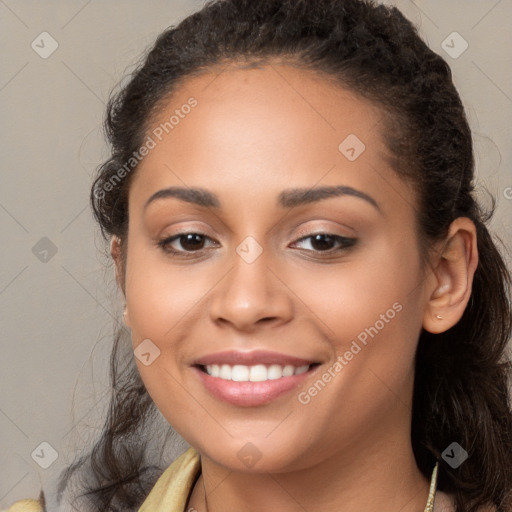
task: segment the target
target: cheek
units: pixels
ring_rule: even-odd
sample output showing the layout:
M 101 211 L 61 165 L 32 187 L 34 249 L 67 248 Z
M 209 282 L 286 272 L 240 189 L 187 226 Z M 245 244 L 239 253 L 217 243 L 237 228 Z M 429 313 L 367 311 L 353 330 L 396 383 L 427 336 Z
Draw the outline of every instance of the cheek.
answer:
M 367 328 L 375 325 L 382 330 L 383 322 L 387 329 L 393 324 L 397 327 L 404 319 L 404 315 L 396 310 L 408 310 L 419 307 L 419 298 L 415 293 L 421 281 L 419 255 L 404 243 L 399 241 L 394 243 L 383 237 L 373 242 L 371 249 L 362 248 L 358 253 L 348 257 L 341 264 L 318 266 L 310 273 L 293 268 L 285 279 L 293 283 L 293 290 L 315 315 L 319 321 L 319 326 L 323 323 L 330 339 L 339 339 L 342 344 L 356 337 Z M 417 314 L 414 321 L 420 321 Z
M 327 266 L 313 275 L 298 273 L 293 285 L 294 292 L 308 305 L 306 312 L 313 312 L 316 323 L 323 331 L 337 357 L 343 357 L 343 370 L 333 372 L 336 376 L 321 399 L 316 400 L 315 415 L 323 416 L 326 410 L 336 411 L 335 403 L 343 403 L 347 407 L 354 406 L 353 415 L 360 418 L 363 412 L 359 407 L 360 401 L 355 397 L 364 397 L 369 411 L 374 407 L 382 407 L 392 395 L 388 396 L 389 390 L 400 390 L 411 374 L 422 318 L 420 261 L 418 253 L 403 243 L 392 244 L 383 239 L 381 243 L 374 244 L 371 250 L 338 266 L 336 272 Z M 321 401 L 332 403 L 332 408 L 325 408 Z M 332 378 L 326 374 L 326 380 Z
M 190 267 L 174 265 L 162 258 L 139 251 L 134 246 L 132 251 L 129 255 L 127 264 L 126 297 L 132 332 L 136 341 L 143 338 L 167 339 L 172 342 L 174 330 L 179 328 L 180 322 L 189 321 L 201 311 L 203 301 L 214 284 L 216 275 L 212 276 L 212 272 L 198 272 Z

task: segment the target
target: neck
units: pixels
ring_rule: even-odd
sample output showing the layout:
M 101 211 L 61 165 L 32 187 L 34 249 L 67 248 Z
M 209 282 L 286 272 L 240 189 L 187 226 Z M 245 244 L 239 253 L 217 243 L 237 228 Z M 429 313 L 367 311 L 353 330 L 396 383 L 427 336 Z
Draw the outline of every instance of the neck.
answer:
M 363 510 L 385 512 L 414 512 L 423 511 L 427 502 L 430 480 L 421 473 L 416 464 L 410 442 L 409 423 L 406 429 L 397 429 L 395 423 L 390 430 L 380 423 L 378 431 L 373 434 L 371 442 L 366 431 L 363 439 L 315 466 L 306 469 L 284 473 L 237 473 L 220 466 L 207 457 L 202 457 L 202 473 L 192 493 L 189 506 L 200 512 L 219 512 L 227 510 L 236 510 L 240 512 L 260 512 L 278 509 L 282 512 L 295 512 L 307 510 L 321 510 L 325 512 L 359 512 Z M 383 428 L 391 434 L 383 436 Z

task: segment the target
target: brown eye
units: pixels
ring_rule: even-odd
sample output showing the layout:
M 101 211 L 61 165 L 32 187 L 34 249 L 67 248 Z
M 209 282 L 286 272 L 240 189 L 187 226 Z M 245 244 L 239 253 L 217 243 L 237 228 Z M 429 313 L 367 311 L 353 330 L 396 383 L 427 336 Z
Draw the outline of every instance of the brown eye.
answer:
M 306 250 L 312 250 L 316 252 L 328 252 L 326 251 L 334 252 L 341 251 L 350 247 L 356 243 L 356 239 L 325 233 L 316 233 L 302 238 L 296 242 L 296 244 L 308 240 L 310 240 L 309 244 L 312 249 L 306 248 Z M 339 247 L 335 248 L 337 243 Z
M 190 232 L 185 233 L 179 233 L 170 237 L 168 237 L 158 242 L 158 245 L 165 251 L 169 253 L 176 254 L 183 253 L 183 254 L 196 252 L 205 248 L 205 241 L 210 239 L 205 234 Z
M 192 251 L 203 248 L 204 243 L 204 239 L 201 234 L 193 233 L 181 235 L 177 238 L 180 240 L 181 247 L 188 251 Z
M 311 243 L 312 247 L 316 250 L 322 251 L 332 249 L 336 241 L 335 237 L 325 234 L 319 234 L 311 237 Z

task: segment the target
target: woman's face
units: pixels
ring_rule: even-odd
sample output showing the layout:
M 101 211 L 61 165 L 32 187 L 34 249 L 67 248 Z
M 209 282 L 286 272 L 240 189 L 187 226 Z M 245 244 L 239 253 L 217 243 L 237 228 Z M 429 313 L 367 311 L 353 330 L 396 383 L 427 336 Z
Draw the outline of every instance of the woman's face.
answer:
M 414 354 L 428 297 L 415 228 L 415 198 L 410 187 L 391 170 L 382 134 L 384 128 L 378 108 L 311 72 L 277 64 L 259 69 L 230 69 L 219 73 L 212 71 L 185 81 L 158 115 L 148 133 L 147 152 L 136 173 L 129 194 L 129 225 L 125 282 L 128 324 L 131 328 L 137 364 L 148 391 L 167 420 L 198 452 L 229 468 L 244 471 L 285 471 L 312 466 L 330 457 L 374 451 L 384 443 L 409 444 Z

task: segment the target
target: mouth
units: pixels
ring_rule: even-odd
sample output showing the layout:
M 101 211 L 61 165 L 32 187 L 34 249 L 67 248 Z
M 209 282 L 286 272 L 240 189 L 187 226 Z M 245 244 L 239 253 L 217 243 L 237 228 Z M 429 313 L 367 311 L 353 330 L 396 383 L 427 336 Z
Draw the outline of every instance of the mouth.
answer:
M 317 363 L 298 366 L 273 364 L 268 366 L 263 364 L 259 364 L 251 366 L 241 365 L 218 364 L 204 365 L 199 365 L 198 368 L 210 376 L 224 380 L 238 382 L 263 382 L 271 380 L 275 380 L 302 374 L 308 372 L 314 366 L 319 364 Z
M 269 403 L 280 397 L 297 389 L 322 363 L 266 351 L 254 351 L 252 352 L 225 352 L 203 357 L 196 361 L 192 366 L 201 382 L 208 392 L 216 398 L 236 406 L 249 407 L 261 406 Z

